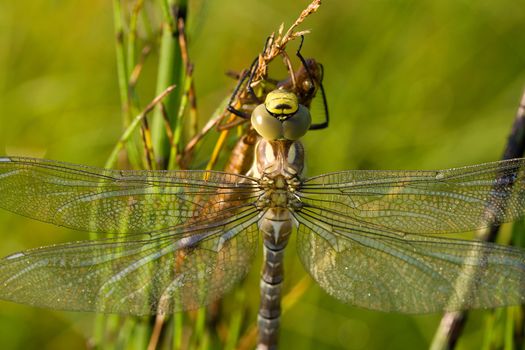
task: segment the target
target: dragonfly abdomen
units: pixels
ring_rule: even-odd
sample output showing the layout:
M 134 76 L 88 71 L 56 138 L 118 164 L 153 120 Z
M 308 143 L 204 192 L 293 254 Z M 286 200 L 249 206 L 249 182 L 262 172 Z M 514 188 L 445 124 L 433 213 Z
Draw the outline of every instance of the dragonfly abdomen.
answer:
M 285 208 L 269 208 L 259 222 L 259 228 L 263 236 L 263 249 L 264 261 L 261 276 L 260 286 L 261 300 L 258 317 L 259 337 L 259 344 L 264 344 L 266 349 L 271 349 L 276 347 L 278 340 L 279 321 L 281 312 L 281 304 L 282 284 L 284 273 L 283 263 L 284 251 L 292 231 L 293 224 L 289 210 Z
M 269 208 L 259 222 L 259 228 L 262 234 L 263 234 L 264 246 L 275 251 L 285 248 L 292 230 L 293 224 L 292 218 L 289 209 L 285 208 L 278 207 L 274 208 Z

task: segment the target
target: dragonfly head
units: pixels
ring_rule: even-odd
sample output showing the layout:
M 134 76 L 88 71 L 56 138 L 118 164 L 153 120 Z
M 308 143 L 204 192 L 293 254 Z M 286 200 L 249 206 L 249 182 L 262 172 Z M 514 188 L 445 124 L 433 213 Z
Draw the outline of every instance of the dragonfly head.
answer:
M 304 106 L 299 104 L 297 96 L 293 93 L 282 89 L 271 91 L 267 96 L 264 103 L 256 107 L 253 112 L 251 118 L 252 127 L 266 140 L 289 140 L 294 141 L 299 139 L 309 130 L 311 123 L 311 117 L 308 109 Z

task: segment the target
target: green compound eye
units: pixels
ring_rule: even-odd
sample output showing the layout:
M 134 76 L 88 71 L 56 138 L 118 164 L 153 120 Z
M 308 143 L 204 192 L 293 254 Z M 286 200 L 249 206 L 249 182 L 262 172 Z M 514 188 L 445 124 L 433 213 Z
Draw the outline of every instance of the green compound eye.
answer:
M 287 119 L 282 123 L 284 131 L 284 138 L 288 140 L 297 140 L 306 134 L 310 127 L 311 123 L 311 117 L 308 109 L 302 105 L 299 105 L 298 110 L 294 115 Z
M 283 139 L 295 141 L 304 135 L 309 129 L 311 124 L 311 117 L 308 109 L 299 103 L 295 94 L 280 90 L 268 93 L 265 103 L 260 105 L 255 108 L 252 114 L 251 121 L 253 127 L 261 136 L 267 140 L 276 140 Z
M 252 113 L 251 120 L 252 125 L 259 135 L 261 135 L 264 139 L 269 140 L 275 140 L 284 138 L 283 131 L 283 126 L 281 122 L 275 117 L 268 112 L 264 104 L 260 104 L 260 105 L 256 107 Z
M 264 104 L 266 107 L 267 111 L 274 115 L 278 116 L 283 115 L 290 115 L 294 113 L 298 110 L 298 104 L 297 96 L 293 93 L 282 90 L 275 90 L 267 94 Z

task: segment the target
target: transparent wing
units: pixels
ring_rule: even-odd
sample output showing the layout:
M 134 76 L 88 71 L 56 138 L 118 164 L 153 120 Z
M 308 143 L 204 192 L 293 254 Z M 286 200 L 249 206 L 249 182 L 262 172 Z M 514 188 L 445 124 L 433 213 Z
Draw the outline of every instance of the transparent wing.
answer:
M 523 304 L 525 300 L 525 253 L 520 249 L 482 242 L 445 239 L 428 236 L 390 234 L 370 229 L 355 231 L 338 228 L 301 215 L 295 215 L 300 223 L 298 235 L 298 253 L 305 267 L 322 288 L 336 298 L 352 305 L 382 311 L 391 311 L 407 313 L 427 313 L 445 310 L 455 310 Z M 337 236 L 335 243 L 327 238 Z
M 348 171 L 323 175 L 305 180 L 298 193 L 304 205 L 302 212 L 306 215 L 322 218 L 329 223 L 346 229 L 365 230 L 369 228 L 386 232 L 394 231 L 409 234 L 426 234 L 460 232 L 468 231 L 484 227 L 491 221 L 502 222 L 512 221 L 524 215 L 525 209 L 525 183 L 523 167 L 525 159 L 508 160 L 460 168 L 436 171 Z
M 256 180 L 245 176 L 209 171 L 131 171 L 102 169 L 39 159 L 8 157 L 2 157 L 0 161 L 0 207 L 31 218 L 71 228 L 95 232 L 122 233 L 138 233 L 151 232 L 201 220 L 208 215 L 219 217 L 232 215 L 221 211 L 231 212 L 231 208 L 241 203 L 250 203 L 258 196 Z
M 257 222 L 258 212 L 254 209 L 250 209 L 225 219 L 202 223 L 188 227 L 183 225 L 167 232 L 157 232 L 156 236 L 142 235 L 143 239 L 132 240 L 119 238 L 71 243 L 40 248 L 12 255 L 0 260 L 0 298 L 31 305 L 64 310 L 91 311 L 137 315 L 170 313 L 182 310 L 193 309 L 217 299 L 245 275 L 255 254 L 258 239 Z

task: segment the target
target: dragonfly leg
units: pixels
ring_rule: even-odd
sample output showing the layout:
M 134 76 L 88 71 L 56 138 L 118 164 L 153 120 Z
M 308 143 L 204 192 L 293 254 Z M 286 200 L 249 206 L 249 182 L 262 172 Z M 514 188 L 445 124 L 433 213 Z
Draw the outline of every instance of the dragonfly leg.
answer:
M 322 64 L 318 64 L 321 71 L 320 78 L 318 82 L 321 95 L 323 101 L 324 111 L 324 116 L 325 120 L 323 122 L 319 123 L 312 124 L 309 129 L 312 130 L 317 130 L 327 128 L 329 124 L 329 117 L 327 100 L 324 88 L 322 82 L 323 77 L 324 73 Z M 301 52 L 302 47 L 304 40 L 304 36 L 301 36 L 301 41 L 298 49 L 297 50 L 296 54 L 307 73 L 308 78 L 310 81 L 311 90 L 306 94 L 312 95 L 316 87 L 316 80 L 312 77 L 314 76 L 310 70 L 309 65 L 304 57 Z

